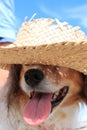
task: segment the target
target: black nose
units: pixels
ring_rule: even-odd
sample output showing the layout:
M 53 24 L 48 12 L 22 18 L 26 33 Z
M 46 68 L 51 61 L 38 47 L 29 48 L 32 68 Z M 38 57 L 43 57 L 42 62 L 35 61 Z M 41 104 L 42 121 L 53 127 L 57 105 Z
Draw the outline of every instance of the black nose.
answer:
M 37 69 L 31 69 L 27 71 L 26 72 L 24 76 L 26 83 L 32 87 L 36 86 L 37 85 L 43 80 L 44 76 L 43 72 L 41 70 Z

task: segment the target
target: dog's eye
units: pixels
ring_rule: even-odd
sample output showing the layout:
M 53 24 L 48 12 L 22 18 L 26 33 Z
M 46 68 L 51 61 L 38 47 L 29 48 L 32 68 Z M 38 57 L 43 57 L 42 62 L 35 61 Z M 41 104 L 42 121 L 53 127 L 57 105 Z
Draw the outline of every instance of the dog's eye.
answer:
M 60 69 L 60 67 L 58 66 L 56 66 L 56 70 L 59 71 Z

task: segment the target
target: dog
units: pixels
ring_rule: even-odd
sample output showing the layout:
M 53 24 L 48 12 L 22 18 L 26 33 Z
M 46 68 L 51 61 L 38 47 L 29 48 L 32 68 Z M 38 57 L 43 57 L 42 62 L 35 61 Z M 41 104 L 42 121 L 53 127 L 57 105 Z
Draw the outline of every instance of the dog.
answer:
M 87 109 L 87 76 L 75 70 L 69 68 L 57 66 L 47 65 L 35 65 L 23 64 L 25 65 L 17 64 L 10 65 L 9 74 L 9 75 L 5 84 L 0 90 L 0 130 L 74 130 L 78 130 L 87 127 L 87 113 L 86 115 Z

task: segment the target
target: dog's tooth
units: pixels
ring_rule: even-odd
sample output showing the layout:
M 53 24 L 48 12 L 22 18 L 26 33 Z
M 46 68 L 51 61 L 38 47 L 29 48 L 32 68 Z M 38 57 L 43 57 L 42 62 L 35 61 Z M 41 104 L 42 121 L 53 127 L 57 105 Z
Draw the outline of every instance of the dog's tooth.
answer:
M 55 92 L 55 95 L 58 96 L 59 92 L 57 92 L 59 91 Z
M 55 93 L 53 99 L 56 99 L 57 95 L 56 97 Z
M 58 96 L 57 92 L 55 93 L 54 94 L 52 100 L 53 98 L 53 102 L 57 97 Z
M 31 93 L 28 94 L 29 96 L 30 99 L 32 95 L 31 94 Z

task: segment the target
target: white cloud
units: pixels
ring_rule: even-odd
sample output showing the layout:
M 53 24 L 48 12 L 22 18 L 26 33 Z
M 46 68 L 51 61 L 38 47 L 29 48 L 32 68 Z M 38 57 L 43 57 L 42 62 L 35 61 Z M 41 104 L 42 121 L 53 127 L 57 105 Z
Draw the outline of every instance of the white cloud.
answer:
M 40 5 L 39 7 L 42 12 L 50 17 L 57 18 L 61 19 L 61 17 L 57 12 L 50 9 L 43 5 Z
M 83 4 L 85 5 L 81 5 L 70 9 L 69 8 L 69 12 L 73 13 L 78 12 L 76 13 L 81 13 L 82 15 L 83 11 L 86 15 L 87 9 L 87 3 Z M 68 11 L 68 10 L 66 11 L 67 13 Z
M 75 20 L 75 19 L 79 20 L 79 25 L 80 25 L 87 28 L 87 3 L 76 7 L 71 8 L 65 7 L 66 8 L 61 8 L 61 10 L 58 10 L 58 8 L 54 10 L 50 9 L 44 5 L 40 3 L 40 6 L 39 7 L 41 11 L 50 17 L 57 18 L 60 20 L 64 20 L 64 18 L 69 21 L 70 20 Z
M 87 27 L 87 4 L 83 4 L 85 5 L 78 6 L 74 8 L 68 9 L 64 9 L 65 14 L 69 15 L 68 16 L 68 18 L 71 17 L 69 18 L 78 19 L 80 20 L 80 24 L 85 27 Z

